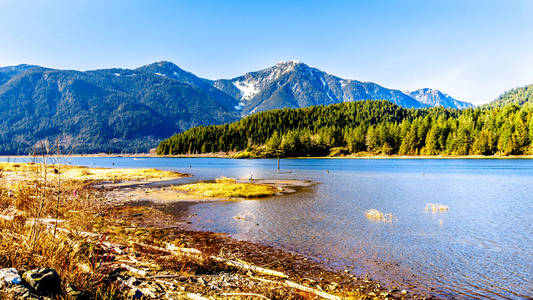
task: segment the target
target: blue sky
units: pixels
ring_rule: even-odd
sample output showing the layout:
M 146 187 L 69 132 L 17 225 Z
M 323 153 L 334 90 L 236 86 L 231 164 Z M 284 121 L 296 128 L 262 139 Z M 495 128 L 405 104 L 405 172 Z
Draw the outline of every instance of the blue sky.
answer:
M 455 1 L 451 0 L 389 1 L 276 1 L 157 1 L 117 1 L 1 0 L 0 5 L 0 66 L 28 63 L 57 68 L 82 70 L 115 67 L 133 68 L 159 60 L 170 60 L 185 69 L 205 78 L 228 78 L 270 66 L 281 60 L 297 59 L 340 77 L 375 82 L 390 88 L 411 89 L 426 87 L 437 88 L 457 98 L 478 104 L 492 100 L 507 89 L 533 83 L 533 1 Z

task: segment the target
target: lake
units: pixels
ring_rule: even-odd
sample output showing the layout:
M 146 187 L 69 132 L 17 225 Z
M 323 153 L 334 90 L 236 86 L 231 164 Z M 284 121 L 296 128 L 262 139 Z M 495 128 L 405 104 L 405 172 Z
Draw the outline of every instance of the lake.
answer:
M 472 298 L 533 298 L 533 160 L 501 159 L 281 159 L 281 174 L 276 171 L 277 160 L 240 160 L 213 158 L 69 158 L 71 164 L 106 167 L 144 167 L 169 169 L 192 174 L 192 178 L 184 178 L 182 182 L 213 179 L 220 176 L 244 178 L 284 178 L 311 180 L 318 183 L 297 193 L 263 200 L 204 202 L 189 207 L 187 213 L 193 229 L 227 233 L 236 238 L 278 247 L 297 252 L 341 270 L 347 269 L 359 275 L 364 274 L 389 286 L 412 288 L 427 294 L 443 297 Z M 392 214 L 392 223 L 366 219 L 365 213 L 369 208 Z M 449 206 L 449 210 L 434 213 L 425 209 L 427 203 L 436 203 Z M 233 219 L 238 215 L 245 219 Z

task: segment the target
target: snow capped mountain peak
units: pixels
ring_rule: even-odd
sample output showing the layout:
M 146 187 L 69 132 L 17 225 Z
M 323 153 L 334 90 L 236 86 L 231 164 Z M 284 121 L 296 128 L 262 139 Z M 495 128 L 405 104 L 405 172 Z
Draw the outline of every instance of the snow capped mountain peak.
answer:
M 281 65 L 291 65 L 304 64 L 299 60 L 290 60 L 286 61 L 280 61 L 276 63 L 276 66 Z
M 404 93 L 420 102 L 425 104 L 429 106 L 441 106 L 447 108 L 457 108 L 461 109 L 465 108 L 474 107 L 471 103 L 460 101 L 455 99 L 447 94 L 441 92 L 437 90 L 429 88 L 422 88 L 412 91 L 405 91 Z

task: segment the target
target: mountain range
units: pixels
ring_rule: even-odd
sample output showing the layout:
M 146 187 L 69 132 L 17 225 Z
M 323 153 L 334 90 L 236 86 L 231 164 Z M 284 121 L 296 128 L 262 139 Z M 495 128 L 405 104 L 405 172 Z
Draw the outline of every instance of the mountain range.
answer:
M 267 69 L 248 73 L 232 79 L 209 80 L 197 76 L 180 68 L 171 62 L 162 61 L 140 67 L 136 69 L 105 69 L 88 71 L 60 70 L 31 65 L 22 65 L 0 68 L 0 154 L 28 154 L 38 140 L 61 137 L 72 146 L 72 151 L 78 153 L 111 152 L 145 152 L 156 146 L 161 139 L 194 126 L 211 125 L 234 121 L 259 111 L 288 107 L 295 108 L 344 102 L 375 99 L 383 99 L 407 108 L 422 108 L 436 106 L 451 108 L 466 108 L 474 105 L 454 99 L 438 90 L 426 89 L 409 92 L 386 88 L 375 83 L 340 78 L 297 61 L 281 62 Z

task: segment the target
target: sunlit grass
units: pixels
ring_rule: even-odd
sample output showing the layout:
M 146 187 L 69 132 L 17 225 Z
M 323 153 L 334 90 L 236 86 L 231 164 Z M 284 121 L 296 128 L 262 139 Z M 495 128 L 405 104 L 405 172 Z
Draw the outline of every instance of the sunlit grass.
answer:
M 248 183 L 237 183 L 234 178 L 233 180 L 227 178 L 218 180 L 216 183 L 203 183 L 203 182 L 178 186 L 173 187 L 174 189 L 191 193 L 198 196 L 207 197 L 241 198 L 251 198 L 272 196 L 276 194 L 278 190 L 274 187 L 268 185 Z
M 177 172 L 153 169 L 149 169 L 101 168 L 92 168 L 80 166 L 60 165 L 49 164 L 45 169 L 42 164 L 26 163 L 16 163 L 0 162 L 0 172 L 7 174 L 11 173 L 20 175 L 37 172 L 42 174 L 46 171 L 51 178 L 55 177 L 59 171 L 63 180 L 86 181 L 122 181 L 139 180 L 162 179 L 171 179 L 185 176 Z

